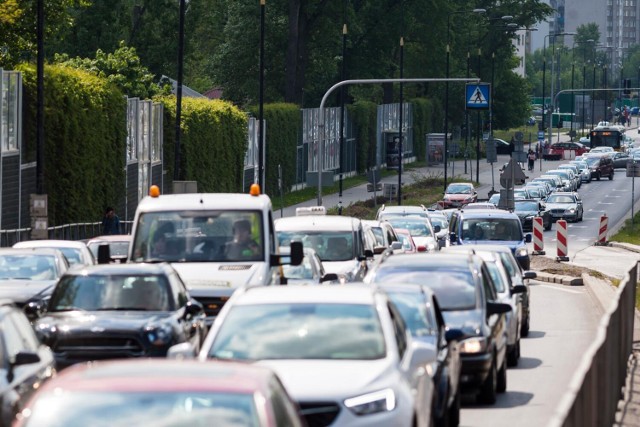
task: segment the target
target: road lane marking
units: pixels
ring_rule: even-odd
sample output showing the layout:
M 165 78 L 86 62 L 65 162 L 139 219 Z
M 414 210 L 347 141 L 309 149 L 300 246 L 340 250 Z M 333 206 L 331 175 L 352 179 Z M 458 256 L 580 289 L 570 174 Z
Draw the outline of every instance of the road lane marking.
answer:
M 603 205 L 612 205 L 615 203 L 602 202 L 598 202 L 598 204 Z
M 581 294 L 584 292 L 571 290 L 569 289 L 565 289 L 561 287 L 557 286 L 547 285 L 538 285 L 538 286 L 547 288 L 551 289 L 568 293 L 577 294 Z M 565 285 L 561 285 L 559 286 L 563 286 Z

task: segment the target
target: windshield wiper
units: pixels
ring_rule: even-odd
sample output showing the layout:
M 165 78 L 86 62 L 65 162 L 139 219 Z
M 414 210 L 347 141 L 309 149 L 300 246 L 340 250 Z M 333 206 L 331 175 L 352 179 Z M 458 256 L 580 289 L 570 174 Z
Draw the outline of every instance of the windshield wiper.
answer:
M 86 312 L 87 310 L 82 308 L 71 306 L 67 307 L 63 307 L 57 308 L 53 310 L 50 310 L 50 312 L 60 312 L 77 311 L 81 311 Z
M 147 311 L 147 309 L 146 308 L 138 307 L 107 307 L 103 308 L 99 308 L 94 311 Z

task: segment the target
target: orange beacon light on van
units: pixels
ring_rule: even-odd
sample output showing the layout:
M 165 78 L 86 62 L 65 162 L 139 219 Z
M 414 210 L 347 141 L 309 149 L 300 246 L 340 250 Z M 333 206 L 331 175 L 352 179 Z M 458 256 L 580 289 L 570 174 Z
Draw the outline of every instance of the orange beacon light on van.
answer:
M 158 186 L 156 185 L 152 185 L 149 190 L 149 196 L 154 197 L 154 198 L 159 196 L 160 194 L 160 190 Z

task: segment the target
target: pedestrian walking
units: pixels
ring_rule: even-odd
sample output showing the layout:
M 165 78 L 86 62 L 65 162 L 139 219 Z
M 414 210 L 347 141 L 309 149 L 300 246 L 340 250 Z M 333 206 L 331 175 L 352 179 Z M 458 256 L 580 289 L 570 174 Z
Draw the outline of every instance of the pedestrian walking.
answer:
M 121 234 L 119 217 L 115 214 L 115 210 L 111 207 L 107 207 L 102 221 L 102 235 L 116 235 Z
M 536 156 L 535 152 L 531 149 L 529 149 L 527 159 L 528 157 L 528 170 L 531 171 L 534 169 L 535 159 L 536 161 Z

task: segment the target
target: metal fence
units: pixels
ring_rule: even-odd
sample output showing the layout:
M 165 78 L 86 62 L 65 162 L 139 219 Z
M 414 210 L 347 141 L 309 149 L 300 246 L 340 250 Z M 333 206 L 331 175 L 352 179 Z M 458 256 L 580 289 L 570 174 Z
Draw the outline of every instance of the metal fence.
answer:
M 67 224 L 59 226 L 54 226 L 48 227 L 48 239 L 63 240 L 86 240 L 102 235 L 102 222 L 88 222 L 86 223 L 81 223 Z M 0 247 L 12 247 L 16 242 L 30 240 L 31 228 L 24 228 L 9 230 L 0 230 Z M 121 234 L 130 234 L 133 221 L 120 221 L 120 228 Z
M 622 390 L 626 380 L 628 361 L 632 351 L 635 310 L 636 289 L 638 277 L 638 263 L 627 274 L 617 290 L 616 296 L 609 309 L 602 318 L 593 343 L 586 351 L 576 372 L 551 421 L 550 426 L 578 426 L 583 427 L 610 426 L 614 424 L 618 402 L 622 397 Z

